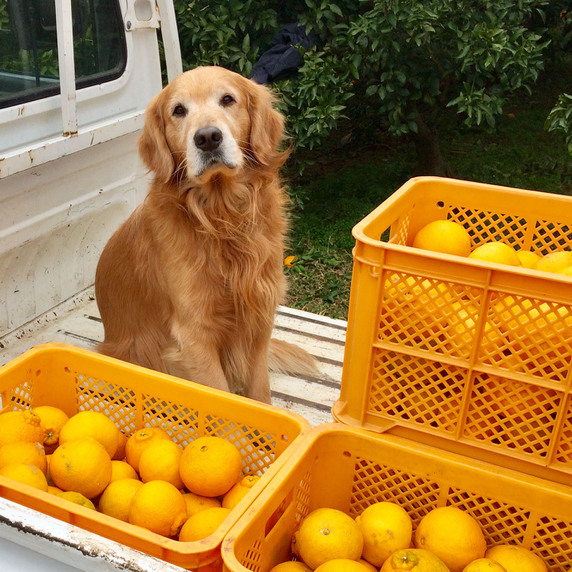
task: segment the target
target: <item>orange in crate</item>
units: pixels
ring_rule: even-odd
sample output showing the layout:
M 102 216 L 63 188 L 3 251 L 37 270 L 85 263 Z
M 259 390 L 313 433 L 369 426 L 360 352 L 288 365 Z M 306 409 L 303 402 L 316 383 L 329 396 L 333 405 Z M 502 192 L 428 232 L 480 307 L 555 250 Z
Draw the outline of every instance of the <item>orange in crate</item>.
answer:
M 332 412 L 337 421 L 377 432 L 386 431 L 564 483 L 570 483 L 572 468 L 572 281 L 564 275 L 428 251 L 411 247 L 417 231 L 431 220 L 450 220 L 463 226 L 470 235 L 473 248 L 489 241 L 502 241 L 518 251 L 531 251 L 539 256 L 572 247 L 572 197 L 435 177 L 420 177 L 409 181 L 352 229 L 356 241 L 341 392 Z
M 181 447 L 203 435 L 216 435 L 234 444 L 241 453 L 243 472 L 259 475 L 260 479 L 237 505 L 222 525 L 210 536 L 198 542 L 180 542 L 83 507 L 63 502 L 54 495 L 40 491 L 36 493 L 12 480 L 0 476 L 0 496 L 118 542 L 181 567 L 200 571 L 221 570 L 220 549 L 223 538 L 232 525 L 267 484 L 310 426 L 303 418 L 283 410 L 116 360 L 108 357 L 62 344 L 46 344 L 35 348 L 0 368 L 0 412 L 29 409 L 37 405 L 51 405 L 60 408 L 70 416 L 82 410 L 98 411 L 111 418 L 124 434 L 129 435 L 145 427 L 160 428 Z
M 378 434 L 336 423 L 320 425 L 307 434 L 296 451 L 279 470 L 272 482 L 257 498 L 232 528 L 223 543 L 222 551 L 225 572 L 267 572 L 274 566 L 291 558 L 290 544 L 292 535 L 305 516 L 317 508 L 326 507 L 338 509 L 355 518 L 374 503 L 385 501 L 399 504 L 411 517 L 415 530 L 423 516 L 436 507 L 451 506 L 460 508 L 478 521 L 489 547 L 502 544 L 517 544 L 529 549 L 543 559 L 551 572 L 566 572 L 572 559 L 572 497 L 570 487 L 422 444 L 389 434 Z

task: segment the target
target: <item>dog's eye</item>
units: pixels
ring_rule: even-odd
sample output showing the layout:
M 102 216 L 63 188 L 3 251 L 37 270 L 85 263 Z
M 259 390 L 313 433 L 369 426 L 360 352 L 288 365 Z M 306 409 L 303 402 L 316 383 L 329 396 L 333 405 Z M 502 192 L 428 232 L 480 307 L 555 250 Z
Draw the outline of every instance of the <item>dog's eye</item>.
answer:
M 174 107 L 173 111 L 173 115 L 178 117 L 182 117 L 186 115 L 187 111 L 185 107 L 184 106 L 179 104 Z
M 229 94 L 225 94 L 221 99 L 221 104 L 226 107 L 231 105 L 235 103 L 235 100 L 233 96 Z

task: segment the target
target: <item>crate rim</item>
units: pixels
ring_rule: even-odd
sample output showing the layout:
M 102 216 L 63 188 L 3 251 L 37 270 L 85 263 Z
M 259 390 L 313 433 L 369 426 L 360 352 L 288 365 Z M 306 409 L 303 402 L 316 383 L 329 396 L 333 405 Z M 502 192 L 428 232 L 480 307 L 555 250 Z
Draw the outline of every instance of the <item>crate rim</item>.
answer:
M 512 274 L 527 275 L 547 281 L 557 281 L 566 284 L 572 284 L 572 276 L 568 276 L 521 267 L 485 261 L 444 253 L 438 253 L 419 248 L 382 241 L 372 238 L 365 233 L 365 229 L 378 218 L 380 214 L 395 204 L 415 186 L 428 183 L 442 183 L 450 186 L 477 191 L 484 188 L 492 189 L 496 191 L 517 196 L 525 193 L 532 198 L 536 198 L 544 200 L 567 201 L 572 209 L 572 196 L 547 193 L 539 191 L 466 180 L 435 176 L 418 176 L 408 180 L 381 203 L 357 223 L 353 227 L 351 232 L 356 241 L 356 245 L 353 249 L 353 255 L 363 262 L 372 265 L 376 265 L 375 261 L 357 254 L 359 242 L 370 247 L 378 247 L 382 244 L 383 248 L 391 251 L 411 254 L 412 252 L 421 257 L 436 260 L 444 260 L 458 263 L 460 259 L 465 264 L 491 270 L 502 270 Z

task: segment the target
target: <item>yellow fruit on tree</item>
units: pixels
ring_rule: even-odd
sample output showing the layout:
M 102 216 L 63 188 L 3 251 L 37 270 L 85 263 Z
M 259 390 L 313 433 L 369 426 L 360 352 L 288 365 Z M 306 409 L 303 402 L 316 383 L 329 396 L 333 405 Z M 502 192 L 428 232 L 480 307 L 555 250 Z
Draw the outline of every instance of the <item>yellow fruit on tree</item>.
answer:
M 214 507 L 199 512 L 188 518 L 181 528 L 179 535 L 179 540 L 183 542 L 190 542 L 204 539 L 214 533 L 228 516 L 232 510 L 222 507 Z
M 42 427 L 45 433 L 43 444 L 46 446 L 54 446 L 58 444 L 61 428 L 66 424 L 70 417 L 61 409 L 54 406 L 45 405 L 35 407 L 34 411 L 40 418 Z
M 166 440 L 160 439 L 148 445 L 142 452 L 139 462 L 139 474 L 143 482 L 147 482 L 153 480 L 164 480 L 171 483 L 178 489 L 185 488 L 180 475 L 180 464 L 183 451 L 181 447 L 171 440 Z
M 429 223 L 423 227 L 417 232 L 412 244 L 413 247 L 442 253 L 463 256 L 468 256 L 471 250 L 471 239 L 469 234 L 461 224 L 448 220 L 437 220 Z
M 504 243 L 496 241 L 484 243 L 476 248 L 467 256 L 472 259 L 496 263 L 516 266 L 520 266 L 520 261 L 516 251 L 511 247 Z
M 92 510 L 97 510 L 93 502 L 80 493 L 73 491 L 63 491 L 55 493 L 58 497 Z
M 195 493 L 184 493 L 183 496 L 185 500 L 187 508 L 187 516 L 189 517 L 201 511 L 210 508 L 223 506 L 220 500 L 216 498 L 212 497 L 206 497 L 194 494 Z
M 18 463 L 7 465 L 0 469 L 0 476 L 6 477 L 37 489 L 47 492 L 48 490 L 48 485 L 47 480 L 44 474 L 37 466 L 28 464 L 21 464 Z
M 44 432 L 41 426 L 41 422 L 40 418 L 33 409 L 18 411 L 10 411 L 0 415 L 0 446 L 4 445 L 11 442 L 21 441 L 36 442 L 43 443 L 44 439 Z
M 106 515 L 128 522 L 129 518 L 129 511 L 132 499 L 135 493 L 143 484 L 141 481 L 133 478 L 124 478 L 110 482 L 101 495 L 98 505 L 101 512 Z
M 410 547 L 412 536 L 412 521 L 406 510 L 397 504 L 390 502 L 378 502 L 367 507 L 356 519 L 364 538 L 363 557 L 373 565 L 380 567 L 389 556 L 394 552 L 401 549 Z
M 145 483 L 135 491 L 130 505 L 128 518 L 130 523 L 147 529 L 158 534 L 168 537 L 175 537 L 187 518 L 186 505 L 181 492 L 169 482 L 157 480 Z
M 45 451 L 43 445 L 39 443 L 35 443 L 24 441 L 18 441 L 5 444 L 0 447 L 0 468 L 10 464 L 28 464 L 37 466 L 45 475 L 47 472 L 47 461 Z
M 51 457 L 49 468 L 51 479 L 55 485 L 65 491 L 76 491 L 91 499 L 100 494 L 110 482 L 112 470 L 111 460 L 106 450 L 101 443 L 90 437 L 66 442 L 58 446 Z
M 112 420 L 102 413 L 96 411 L 86 410 L 73 415 L 65 425 L 60 429 L 59 441 L 60 445 L 77 439 L 88 438 L 90 437 L 101 443 L 106 450 L 110 458 L 114 457 L 119 441 L 119 430 Z
M 322 564 L 315 569 L 315 572 L 369 572 L 368 567 L 358 561 L 349 559 L 332 559 Z
M 128 438 L 125 445 L 125 453 L 127 462 L 137 471 L 139 470 L 139 460 L 144 449 L 153 441 L 162 439 L 166 440 L 170 440 L 169 435 L 161 429 L 156 427 L 150 427 L 137 430 L 130 436 Z
M 123 461 L 112 459 L 112 470 L 110 482 L 117 480 L 128 478 L 139 479 L 139 476 L 135 470 L 130 464 L 125 461 Z
M 298 529 L 294 534 L 292 540 L 292 550 L 295 554 L 300 556 L 307 565 L 314 569 L 328 560 L 339 558 L 344 558 L 352 560 L 357 560 L 361 558 L 364 542 L 363 535 L 358 525 L 353 518 L 339 510 L 330 508 L 318 508 L 308 514 L 302 521 Z
M 517 255 L 521 266 L 525 268 L 533 268 L 540 259 L 540 255 L 530 251 L 518 250 Z
M 181 457 L 180 474 L 185 486 L 189 491 L 199 495 L 212 497 L 224 495 L 238 480 L 242 470 L 242 458 L 236 446 L 221 437 L 211 436 L 204 436 L 196 439 L 186 446 Z
M 521 546 L 504 544 L 491 547 L 486 552 L 485 556 L 502 565 L 506 570 L 506 572 L 547 572 L 548 568 L 541 557 L 529 550 Z
M 507 572 L 505 568 L 500 564 L 489 558 L 480 558 L 473 561 L 464 568 L 462 572 Z
M 547 272 L 557 273 L 572 265 L 572 251 L 555 251 L 542 256 L 538 261 L 534 267 L 534 269 Z
M 426 549 L 438 556 L 452 572 L 462 572 L 463 568 L 473 560 L 484 557 L 486 549 L 486 541 L 479 522 L 467 512 L 455 506 L 445 506 L 434 509 L 425 515 L 418 524 L 414 536 L 416 547 Z
M 261 478 L 256 475 L 247 475 L 234 485 L 224 496 L 222 500 L 222 505 L 223 507 L 232 509 L 237 505 L 259 480 Z
M 447 566 L 434 554 L 428 550 L 415 548 L 407 548 L 395 552 L 389 556 L 380 569 L 380 572 L 451 572 Z
M 298 561 L 287 561 L 279 564 L 271 568 L 269 572 L 312 572 L 311 568 L 302 562 Z

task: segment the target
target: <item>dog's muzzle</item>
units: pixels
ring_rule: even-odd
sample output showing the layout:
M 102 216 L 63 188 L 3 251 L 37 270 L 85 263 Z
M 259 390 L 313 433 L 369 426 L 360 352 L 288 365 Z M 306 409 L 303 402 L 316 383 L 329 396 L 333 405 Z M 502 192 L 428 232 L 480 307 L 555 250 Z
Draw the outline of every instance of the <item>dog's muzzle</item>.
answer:
M 200 177 L 209 167 L 221 164 L 230 169 L 235 169 L 238 165 L 236 154 L 231 151 L 233 147 L 232 142 L 226 141 L 223 133 L 217 126 L 205 126 L 196 131 L 193 138 L 194 144 L 197 150 L 197 163 L 196 175 Z

